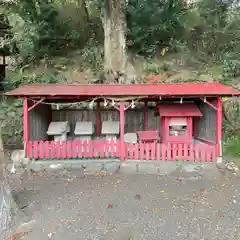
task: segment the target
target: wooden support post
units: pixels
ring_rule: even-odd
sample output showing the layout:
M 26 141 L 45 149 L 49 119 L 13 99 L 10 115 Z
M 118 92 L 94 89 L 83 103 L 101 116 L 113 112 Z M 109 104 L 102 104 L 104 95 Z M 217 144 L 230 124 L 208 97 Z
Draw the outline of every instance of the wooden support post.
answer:
M 193 124 L 192 117 L 188 117 L 187 120 L 187 124 L 188 138 L 189 141 L 192 141 L 193 131 Z
M 124 140 L 124 123 L 125 125 L 124 121 L 125 123 L 124 114 L 125 108 L 124 103 L 120 103 L 120 149 L 121 147 L 120 155 L 120 159 L 122 162 L 125 158 Z
M 193 119 L 193 137 L 196 138 L 197 136 L 197 126 L 198 120 L 195 116 Z
M 52 108 L 50 104 L 48 107 L 48 123 L 49 125 L 52 121 Z
M 27 153 L 27 149 L 26 146 L 29 140 L 29 123 L 28 108 L 28 99 L 26 98 L 24 98 L 23 111 L 23 118 L 24 134 L 24 143 L 25 157 Z
M 101 119 L 100 106 L 100 102 L 97 102 L 96 115 L 96 132 L 98 137 L 102 136 L 101 135 Z
M 217 101 L 217 105 L 216 122 L 216 148 L 217 146 L 216 152 L 216 156 L 221 158 L 222 156 L 222 101 L 220 97 L 218 97 Z
M 144 130 L 147 131 L 148 129 L 148 103 L 146 100 L 144 108 Z

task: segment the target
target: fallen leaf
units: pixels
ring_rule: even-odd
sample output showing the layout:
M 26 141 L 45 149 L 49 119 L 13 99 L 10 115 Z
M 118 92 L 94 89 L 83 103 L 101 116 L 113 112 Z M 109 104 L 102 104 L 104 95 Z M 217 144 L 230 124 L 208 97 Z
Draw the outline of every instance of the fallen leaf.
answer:
M 175 179 L 177 180 L 175 181 L 182 182 L 184 181 L 184 178 L 180 177 Z
M 9 240 L 16 240 L 21 238 L 27 234 L 27 232 L 17 232 L 19 233 L 12 234 L 11 233 L 8 237 Z
M 200 188 L 200 192 L 204 194 L 206 194 L 208 192 L 206 188 L 202 188 L 201 190 Z
M 113 204 L 108 204 L 108 209 L 112 209 L 113 208 Z

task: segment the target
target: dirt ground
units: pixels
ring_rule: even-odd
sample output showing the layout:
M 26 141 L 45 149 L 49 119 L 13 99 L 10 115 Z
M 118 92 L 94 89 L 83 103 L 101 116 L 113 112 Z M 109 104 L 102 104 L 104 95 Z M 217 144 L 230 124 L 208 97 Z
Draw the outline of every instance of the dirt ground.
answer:
M 175 239 L 181 240 L 185 239 L 190 240 L 240 240 L 240 178 L 231 175 L 207 179 L 197 175 L 185 176 L 127 175 L 98 176 L 94 175 L 84 177 L 80 172 L 76 171 L 57 173 L 44 173 L 25 180 L 21 183 L 17 183 L 14 188 L 14 195 L 19 205 L 32 220 L 24 227 L 29 227 L 26 234 L 20 239 L 33 240 L 57 239 L 62 240 L 134 240 L 168 240 Z

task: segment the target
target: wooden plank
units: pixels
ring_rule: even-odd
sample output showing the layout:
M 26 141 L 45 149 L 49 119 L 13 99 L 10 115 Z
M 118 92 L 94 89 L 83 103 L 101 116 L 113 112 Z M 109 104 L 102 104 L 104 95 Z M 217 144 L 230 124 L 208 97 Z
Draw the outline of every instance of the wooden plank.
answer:
M 135 144 L 134 147 L 135 145 L 134 154 L 134 158 L 135 160 L 139 160 L 139 144 Z
M 140 160 L 144 160 L 145 159 L 144 156 L 144 147 L 145 147 L 144 143 L 140 143 Z
M 44 149 L 45 151 L 44 146 L 44 142 L 42 141 L 40 141 L 39 146 L 39 157 L 40 159 L 44 159 L 45 157 L 45 152 Z
M 51 159 L 55 159 L 56 156 L 55 151 L 55 143 L 56 142 L 52 141 L 50 143 L 50 155 Z
M 44 143 L 45 157 L 47 159 L 51 158 L 50 157 L 50 152 L 49 154 L 50 147 L 48 146 L 50 146 L 48 141 L 45 141 Z
M 108 158 L 109 156 L 110 158 L 110 142 L 108 142 L 112 140 L 106 140 L 105 142 L 105 146 L 104 157 Z
M 39 157 L 39 145 L 37 141 L 34 141 L 33 145 L 34 149 L 34 159 L 38 159 Z
M 189 147 L 189 161 L 195 162 L 194 161 L 194 148 L 193 144 L 190 144 Z
M 151 144 L 151 149 L 150 147 L 151 153 L 150 151 L 151 155 L 151 160 L 156 160 L 156 143 L 155 142 Z
M 129 146 L 130 144 L 126 142 L 124 142 L 124 159 L 128 159 L 129 157 Z
M 179 160 L 183 160 L 183 154 L 184 156 L 183 151 L 183 144 L 182 143 L 178 143 L 177 146 L 177 159 Z
M 61 157 L 61 144 L 59 140 L 56 144 L 56 155 L 57 159 L 60 159 Z
M 210 145 L 206 145 L 206 160 L 207 162 L 211 162 L 211 146 Z
M 170 161 L 172 160 L 172 145 L 173 144 L 169 143 L 167 145 L 167 160 Z
M 74 140 L 72 142 L 72 156 L 73 158 L 77 158 L 77 142 L 78 141 Z
M 105 140 L 99 140 L 99 147 L 98 145 L 99 149 L 99 156 L 100 158 L 104 158 L 105 154 L 104 155 L 104 150 Z
M 99 140 L 94 140 L 93 145 L 94 153 L 94 157 L 97 158 L 99 157 Z
M 201 149 L 200 148 L 200 144 L 196 144 L 195 147 L 195 162 L 199 162 L 200 160 L 200 153 Z
M 116 157 L 116 144 L 115 140 L 112 139 L 110 142 L 110 155 L 112 158 Z
M 66 141 L 63 141 L 61 144 L 61 151 L 62 149 L 61 154 L 61 158 L 66 159 L 67 156 L 66 151 Z
M 29 143 L 28 141 L 26 145 L 27 151 L 27 156 L 26 157 L 30 159 L 34 158 L 33 157 L 33 144 L 30 140 Z
M 116 146 L 115 157 L 120 157 L 121 155 L 121 144 L 120 140 L 117 140 L 116 142 Z M 125 154 L 124 157 L 125 159 Z
M 183 156 L 184 160 L 188 160 L 189 159 L 188 148 L 188 144 L 183 144 Z
M 167 154 L 167 146 L 165 144 L 161 144 L 161 149 L 162 157 L 161 155 L 162 159 L 162 160 L 166 160 Z
M 200 151 L 201 155 L 200 153 L 201 157 L 201 161 L 204 162 L 205 162 L 206 157 L 205 144 L 200 144 Z
M 133 144 L 129 144 L 129 159 L 134 159 L 134 154 L 133 156 L 134 151 L 134 147 Z
M 86 158 L 88 157 L 88 140 L 83 140 L 83 157 Z
M 71 141 L 67 141 L 67 147 L 66 145 L 67 151 L 67 158 L 70 159 L 72 158 L 72 142 Z
M 158 142 L 156 145 L 156 160 L 160 160 L 161 158 L 161 146 Z
M 145 143 L 145 160 L 150 160 L 150 144 L 149 143 Z
M 177 146 L 174 142 L 172 145 L 172 160 L 175 161 L 178 159 L 177 152 Z
M 88 152 L 89 152 L 88 156 L 89 158 L 93 158 L 94 157 L 93 146 L 93 141 L 92 140 L 88 140 Z
M 212 147 L 212 162 L 216 162 L 216 146 L 212 146 L 211 149 Z

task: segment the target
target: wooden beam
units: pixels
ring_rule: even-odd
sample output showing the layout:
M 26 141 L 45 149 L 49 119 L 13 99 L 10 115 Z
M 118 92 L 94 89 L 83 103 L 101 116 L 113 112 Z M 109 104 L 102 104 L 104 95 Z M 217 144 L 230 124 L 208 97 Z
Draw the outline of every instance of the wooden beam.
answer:
M 147 131 L 148 129 L 148 103 L 149 102 L 145 101 L 144 112 L 144 130 Z
M 26 98 L 24 98 L 23 111 L 23 118 L 24 134 L 24 144 L 25 156 L 27 156 L 27 151 L 26 144 L 28 143 L 29 139 L 29 123 L 28 108 L 28 99 Z
M 37 106 L 46 99 L 44 98 L 41 99 L 33 104 L 32 106 L 28 108 L 28 112 L 29 112 Z
M 100 107 L 100 103 L 98 100 L 97 104 L 96 113 L 96 133 L 99 138 L 101 134 L 101 118 Z
M 120 155 L 120 159 L 122 162 L 125 158 L 125 154 L 124 141 L 124 127 L 125 121 L 124 117 L 125 119 L 124 114 L 125 108 L 124 103 L 120 103 L 120 148 L 121 150 Z
M 216 138 L 217 150 L 216 148 L 217 157 L 222 157 L 222 101 L 220 97 L 218 97 L 217 102 L 217 107 L 216 124 Z
M 200 97 L 201 100 L 205 103 L 211 107 L 215 110 L 217 111 L 217 107 L 212 104 L 206 100 L 205 101 L 203 97 Z

